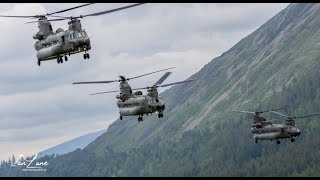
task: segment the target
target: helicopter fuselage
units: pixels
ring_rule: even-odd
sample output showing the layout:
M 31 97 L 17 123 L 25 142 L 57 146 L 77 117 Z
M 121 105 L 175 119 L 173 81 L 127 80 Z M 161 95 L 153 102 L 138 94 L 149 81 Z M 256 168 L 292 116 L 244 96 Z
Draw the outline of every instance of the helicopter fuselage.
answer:
M 267 124 L 260 128 L 255 127 L 251 128 L 251 132 L 253 133 L 253 138 L 256 140 L 275 140 L 288 138 L 291 139 L 297 138 L 301 133 L 301 132 L 297 126 L 296 125 L 280 124 Z
M 118 100 L 117 105 L 119 108 L 119 112 L 121 116 L 130 116 L 141 115 L 151 113 L 155 113 L 153 112 L 159 113 L 163 112 L 165 108 L 165 104 L 163 100 L 160 98 L 156 99 L 147 95 L 134 95 L 125 100 L 126 101 Z
M 69 31 L 71 30 L 63 31 L 62 29 L 58 29 L 56 33 L 53 34 L 46 37 L 45 39 L 37 41 L 34 46 L 37 51 L 37 55 L 38 61 L 44 61 L 54 59 L 56 59 L 63 56 L 79 53 L 85 51 L 87 51 L 91 49 L 90 40 L 86 32 L 84 31 Z

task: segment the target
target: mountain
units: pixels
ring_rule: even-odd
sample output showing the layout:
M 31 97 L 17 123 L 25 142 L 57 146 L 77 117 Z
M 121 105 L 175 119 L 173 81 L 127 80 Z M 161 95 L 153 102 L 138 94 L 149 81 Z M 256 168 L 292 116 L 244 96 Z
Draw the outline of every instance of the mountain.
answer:
M 320 128 L 319 117 L 310 117 L 296 121 L 303 134 L 294 142 L 284 141 L 278 146 L 274 141 L 261 141 L 255 144 L 250 131 L 253 117 L 232 112 L 232 110 L 245 110 L 254 111 L 287 106 L 288 108 L 280 112 L 291 115 L 301 115 L 318 112 L 320 105 L 320 37 L 320 4 L 300 4 L 291 4 L 260 27 L 220 56 L 213 59 L 198 72 L 188 79 L 199 79 L 193 82 L 174 86 L 161 94 L 166 104 L 164 118 L 159 119 L 155 116 L 144 117 L 144 121 L 139 123 L 136 118 L 126 118 L 114 122 L 106 132 L 82 150 L 78 150 L 55 158 L 46 159 L 50 164 L 45 172 L 33 172 L 12 171 L 5 173 L 23 176 L 320 176 L 320 141 L 319 137 Z M 267 114 L 264 116 L 268 119 L 274 116 Z
M 106 130 L 102 130 L 100 131 L 99 131 L 91 133 L 84 135 L 81 136 L 68 141 L 55 146 L 46 150 L 42 151 L 39 153 L 38 154 L 38 158 L 45 157 L 43 156 L 50 155 L 60 155 L 68 153 L 73 151 L 79 148 L 82 149 L 101 135 L 106 132 Z

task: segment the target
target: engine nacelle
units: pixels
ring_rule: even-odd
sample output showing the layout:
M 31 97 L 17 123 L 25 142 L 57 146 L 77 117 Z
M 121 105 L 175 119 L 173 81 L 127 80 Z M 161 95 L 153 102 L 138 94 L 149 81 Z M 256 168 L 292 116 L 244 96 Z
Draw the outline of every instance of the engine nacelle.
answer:
M 56 31 L 56 33 L 64 32 L 65 31 L 61 28 L 58 28 Z

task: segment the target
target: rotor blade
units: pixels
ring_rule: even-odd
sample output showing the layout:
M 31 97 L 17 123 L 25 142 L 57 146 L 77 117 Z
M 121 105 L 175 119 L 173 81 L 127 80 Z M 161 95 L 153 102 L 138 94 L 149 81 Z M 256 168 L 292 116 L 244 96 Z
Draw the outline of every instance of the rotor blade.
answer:
M 145 89 L 149 89 L 151 87 L 145 87 L 141 88 L 135 88 L 130 90 L 138 90 Z
M 76 82 L 72 84 L 91 84 L 102 83 L 106 83 L 117 82 L 120 80 L 115 80 L 113 81 L 97 81 L 83 82 Z
M 276 111 L 269 111 L 272 112 L 285 117 L 290 118 L 289 116 L 282 114 Z
M 247 111 L 236 111 L 232 110 L 232 112 L 236 112 L 243 113 L 255 114 L 255 112 Z
M 16 16 L 4 15 L 0 15 L 0 17 L 7 17 L 20 18 L 33 18 L 38 16 Z
M 168 68 L 160 70 L 145 74 L 130 78 L 127 78 L 127 80 L 133 79 L 148 75 L 159 72 L 171 69 L 176 68 L 174 67 L 170 67 L 172 68 Z
M 167 72 L 153 85 L 158 85 L 162 83 L 164 80 L 168 78 L 168 77 L 171 73 L 172 72 Z
M 262 111 L 260 111 L 260 113 L 273 111 L 285 109 L 287 108 L 285 107 L 282 108 L 274 109 Z
M 159 87 L 164 87 L 173 85 L 182 83 L 189 82 L 197 79 L 191 79 L 193 80 L 189 80 L 177 82 L 163 85 L 157 86 L 155 86 L 156 88 Z M 152 87 L 142 87 L 144 88 L 135 88 L 131 90 L 133 90 L 148 89 Z M 153 87 L 154 87 L 153 85 L 152 88 Z
M 308 115 L 300 116 L 296 116 L 292 118 L 304 118 L 314 116 L 320 115 L 320 113 L 317 113 Z
M 95 3 L 88 3 L 86 4 L 85 4 L 74 7 L 66 9 L 51 13 L 47 13 L 48 16 L 50 16 L 50 15 L 64 12 L 78 8 L 86 6 L 93 4 Z
M 173 85 L 177 84 L 184 83 L 196 80 L 197 79 L 190 79 L 192 80 L 187 80 L 173 83 L 171 83 L 163 85 L 159 85 L 159 87 L 164 87 Z
M 60 18 L 58 19 L 53 19 L 43 20 L 33 21 L 27 22 L 24 24 L 35 23 L 42 21 L 56 21 L 67 20 L 69 19 L 64 18 Z
M 63 18 L 67 19 L 71 19 L 71 17 L 69 16 L 62 16 L 54 15 L 50 15 L 50 17 Z
M 102 92 L 90 94 L 91 95 L 103 94 L 108 93 L 119 92 L 119 90 L 114 91 Z
M 91 16 L 97 16 L 105 14 L 110 13 L 121 10 L 129 8 L 136 6 L 142 5 L 143 4 L 147 4 L 145 3 L 139 3 L 131 5 L 118 8 L 109 10 L 96 13 L 90 14 L 79 16 L 79 18 L 81 18 Z

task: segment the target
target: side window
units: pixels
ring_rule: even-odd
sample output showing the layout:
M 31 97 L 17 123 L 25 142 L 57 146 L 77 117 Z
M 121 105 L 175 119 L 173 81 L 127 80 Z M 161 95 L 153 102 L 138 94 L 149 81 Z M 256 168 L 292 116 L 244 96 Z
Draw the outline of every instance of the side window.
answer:
M 65 44 L 65 36 L 60 37 L 62 38 L 62 44 Z

